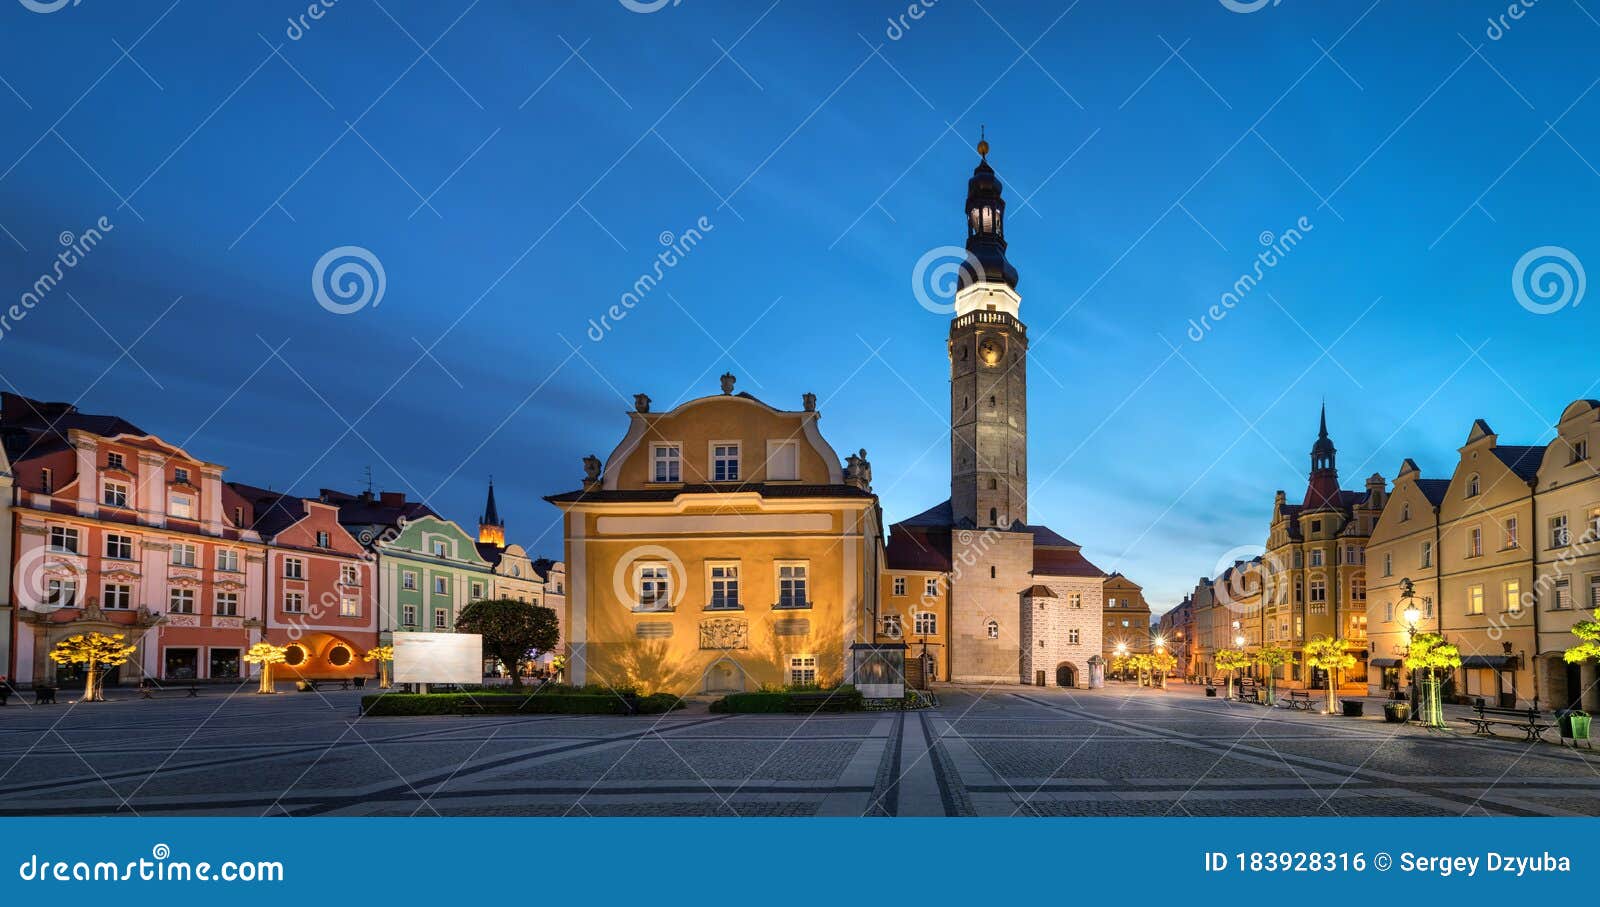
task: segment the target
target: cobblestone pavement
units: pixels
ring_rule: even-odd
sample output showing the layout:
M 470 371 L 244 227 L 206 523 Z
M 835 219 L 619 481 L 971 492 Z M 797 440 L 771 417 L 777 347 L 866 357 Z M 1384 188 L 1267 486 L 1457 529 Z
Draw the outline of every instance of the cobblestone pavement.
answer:
M 105 704 L 0 708 L 0 815 L 113 814 L 345 815 L 778 815 L 997 815 L 1001 816 L 1308 815 L 1600 815 L 1600 756 L 1543 743 L 1473 737 L 1464 726 L 1448 732 L 1223 702 L 1182 686 L 1166 692 L 1114 686 L 1094 692 L 1015 686 L 939 688 L 940 708 L 921 712 L 804 716 L 724 716 L 695 708 L 661 717 L 488 717 L 356 718 L 358 692 L 254 696 L 249 690 L 209 692 L 199 698 L 141 701 L 120 690 Z

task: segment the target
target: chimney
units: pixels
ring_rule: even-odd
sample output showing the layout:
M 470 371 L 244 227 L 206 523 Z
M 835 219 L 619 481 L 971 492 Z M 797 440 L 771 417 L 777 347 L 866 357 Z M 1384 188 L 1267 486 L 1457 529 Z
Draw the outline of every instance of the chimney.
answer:
M 406 501 L 404 492 L 395 492 L 385 491 L 380 494 L 381 503 L 385 506 L 392 507 L 399 507 L 404 505 Z

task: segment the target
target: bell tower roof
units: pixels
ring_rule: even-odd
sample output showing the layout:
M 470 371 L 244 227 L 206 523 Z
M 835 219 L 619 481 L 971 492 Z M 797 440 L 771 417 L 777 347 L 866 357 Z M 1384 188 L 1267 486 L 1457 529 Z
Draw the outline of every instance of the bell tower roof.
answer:
M 492 477 L 490 477 L 484 513 L 480 516 L 478 539 L 479 543 L 493 544 L 500 548 L 504 548 L 505 544 L 504 521 L 498 514 Z
M 978 282 L 1003 283 L 1015 290 L 1019 274 L 1006 258 L 1007 242 L 1005 238 L 1003 186 L 987 159 L 990 148 L 985 135 L 977 145 L 980 159 L 969 181 L 965 210 L 968 229 L 968 235 L 965 246 L 969 254 L 968 261 L 962 266 L 960 284 L 961 289 Z

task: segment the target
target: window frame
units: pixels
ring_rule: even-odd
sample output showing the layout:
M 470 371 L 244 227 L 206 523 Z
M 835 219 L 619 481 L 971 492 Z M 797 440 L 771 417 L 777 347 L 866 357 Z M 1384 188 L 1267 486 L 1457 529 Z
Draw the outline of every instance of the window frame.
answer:
M 708 481 L 716 483 L 728 483 L 743 481 L 742 458 L 742 443 L 737 440 L 713 440 L 708 443 Z M 731 449 L 732 453 L 719 453 L 719 449 Z M 724 468 L 731 463 L 731 469 Z
M 766 441 L 767 457 L 764 467 L 767 481 L 799 481 L 800 477 L 799 456 L 799 448 L 798 441 L 792 439 L 776 441 L 770 440 Z M 792 458 L 792 467 L 790 474 L 784 475 L 775 474 L 774 464 L 777 460 L 780 451 L 789 451 Z
M 111 507 L 121 509 L 129 509 L 132 498 L 132 487 L 130 483 L 114 479 L 104 478 L 101 483 L 101 506 Z
M 817 664 L 817 658 L 815 654 L 796 654 L 789 656 L 786 671 L 790 686 L 803 686 L 816 685 L 818 681 Z
M 169 590 L 167 613 L 174 614 L 194 615 L 198 613 L 198 604 L 196 590 L 186 587 L 174 587 Z
M 677 484 L 683 482 L 683 446 L 681 442 L 661 440 L 651 442 L 649 451 L 650 455 L 650 467 L 648 482 L 656 484 Z M 670 451 L 669 455 L 663 456 L 661 451 Z
M 736 559 L 707 560 L 705 567 L 706 610 L 725 611 L 742 610 L 741 562 Z M 727 594 L 731 585 L 732 595 Z M 720 570 L 722 575 L 717 575 Z
M 788 559 L 773 561 L 773 572 L 775 596 L 775 608 L 785 610 L 804 610 L 812 607 L 809 560 Z M 791 590 L 786 597 L 784 590 L 786 586 Z M 789 577 L 783 576 L 786 570 L 790 571 Z M 801 593 L 798 598 L 795 594 L 796 590 Z
M 64 525 L 51 525 L 49 531 L 47 546 L 51 552 L 77 555 L 81 554 L 82 533 L 78 528 Z M 65 543 L 70 537 L 70 544 Z
M 128 561 L 134 560 L 134 536 L 115 532 L 106 532 L 104 536 L 103 555 L 105 559 Z
M 650 560 L 637 563 L 633 566 L 632 577 L 633 581 L 632 588 L 633 595 L 632 610 L 639 613 L 654 613 L 672 611 L 674 580 L 671 562 L 663 560 Z M 648 582 L 650 594 L 645 593 Z

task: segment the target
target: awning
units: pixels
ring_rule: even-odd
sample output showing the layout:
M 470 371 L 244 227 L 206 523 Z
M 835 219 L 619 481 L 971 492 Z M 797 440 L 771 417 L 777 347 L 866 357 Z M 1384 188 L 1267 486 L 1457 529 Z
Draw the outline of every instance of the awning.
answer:
M 1501 669 L 1506 668 L 1513 659 L 1513 656 L 1503 655 L 1463 655 L 1461 660 L 1463 668 L 1482 668 Z
M 1368 664 L 1378 667 L 1398 667 L 1400 664 L 1400 658 L 1371 658 Z

